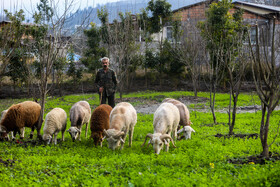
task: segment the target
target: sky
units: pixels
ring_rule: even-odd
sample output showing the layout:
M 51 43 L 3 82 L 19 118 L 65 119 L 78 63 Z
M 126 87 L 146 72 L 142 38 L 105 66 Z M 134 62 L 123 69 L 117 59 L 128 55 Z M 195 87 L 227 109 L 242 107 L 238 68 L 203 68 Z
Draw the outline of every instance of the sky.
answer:
M 3 15 L 4 13 L 4 11 L 2 10 L 6 9 L 10 12 L 13 12 L 23 9 L 26 14 L 26 16 L 34 14 L 33 13 L 35 9 L 36 11 L 36 5 L 41 1 L 39 0 L 0 0 L 0 14 Z M 111 2 L 116 2 L 121 0 L 49 0 L 49 2 L 54 2 L 63 5 L 65 5 L 65 1 L 67 3 L 73 2 L 72 11 L 70 12 L 75 12 L 78 8 L 83 9 L 83 8 L 91 6 L 94 7 L 99 4 L 102 5 Z

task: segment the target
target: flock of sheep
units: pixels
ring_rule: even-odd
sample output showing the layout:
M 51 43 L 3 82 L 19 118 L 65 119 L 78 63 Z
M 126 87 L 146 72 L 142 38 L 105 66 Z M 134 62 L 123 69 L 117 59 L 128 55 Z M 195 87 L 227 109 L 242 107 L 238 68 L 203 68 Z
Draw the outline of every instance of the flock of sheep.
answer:
M 70 116 L 71 126 L 67 131 L 70 135 L 73 141 L 77 139 L 81 140 L 81 131 L 84 124 L 86 125 L 86 130 L 85 135 L 87 138 L 88 126 L 90 121 L 91 137 L 96 147 L 98 145 L 102 146 L 103 139 L 107 139 L 109 148 L 113 150 L 119 147 L 122 150 L 128 133 L 129 135 L 129 145 L 131 148 L 133 135 L 134 127 L 137 122 L 137 113 L 134 107 L 129 102 L 123 102 L 119 103 L 113 108 L 105 103 L 99 106 L 91 113 L 91 109 L 89 103 L 86 101 L 79 101 L 72 106 L 70 110 Z M 169 151 L 169 142 L 171 142 L 175 148 L 174 141 L 177 140 L 177 135 L 183 133 L 182 138 L 187 139 L 191 139 L 191 133 L 195 132 L 191 126 L 190 115 L 188 109 L 184 104 L 177 100 L 169 98 L 165 98 L 154 114 L 153 122 L 154 132 L 152 133 L 148 133 L 142 146 L 146 143 L 147 138 L 149 138 L 148 147 L 151 143 L 156 154 L 159 154 L 161 150 L 166 144 L 166 151 Z M 19 133 L 22 140 L 24 137 L 24 131 L 25 127 L 31 128 L 30 138 L 32 139 L 35 128 L 37 129 L 37 134 L 38 138 L 41 138 L 40 131 L 41 128 L 39 123 L 41 107 L 38 103 L 31 101 L 27 101 L 13 105 L 9 109 L 2 111 L 0 122 L 0 135 L 1 139 L 14 139 L 16 134 Z M 57 144 L 57 136 L 60 131 L 62 132 L 62 141 L 64 141 L 64 132 L 66 131 L 67 119 L 67 114 L 62 108 L 54 108 L 46 115 L 42 138 L 45 142 Z

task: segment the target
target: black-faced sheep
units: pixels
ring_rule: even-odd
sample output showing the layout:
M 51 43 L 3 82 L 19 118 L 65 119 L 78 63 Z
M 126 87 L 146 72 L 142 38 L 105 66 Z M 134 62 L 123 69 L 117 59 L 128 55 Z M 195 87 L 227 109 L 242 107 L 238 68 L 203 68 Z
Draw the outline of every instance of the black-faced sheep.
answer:
M 67 121 L 67 115 L 66 113 L 63 109 L 59 108 L 54 108 L 46 115 L 44 128 L 43 129 L 44 134 L 43 135 L 43 140 L 47 142 L 48 144 L 52 141 L 55 144 L 57 144 L 57 136 L 60 131 L 62 132 L 62 141 L 64 141 L 64 133 L 66 129 Z
M 91 138 L 93 138 L 95 146 L 99 145 L 102 147 L 103 136 L 104 130 L 110 129 L 109 128 L 109 117 L 112 110 L 112 108 L 111 106 L 106 104 L 103 104 L 99 106 L 92 112 L 90 124 L 91 134 Z
M 91 116 L 91 111 L 89 103 L 86 101 L 79 101 L 72 106 L 70 110 L 70 115 L 71 127 L 67 130 L 70 134 L 73 141 L 75 141 L 78 137 L 81 142 L 81 135 L 82 125 L 85 124 L 86 124 L 86 128 L 85 137 L 87 137 L 88 128 L 88 124 Z
M 179 111 L 176 106 L 170 103 L 162 103 L 157 109 L 154 114 L 154 118 L 153 122 L 154 132 L 153 134 L 149 133 L 146 137 L 144 142 L 142 146 L 144 146 L 145 142 L 146 142 L 147 138 L 150 138 L 148 145 L 151 144 L 153 145 L 153 148 L 156 154 L 159 154 L 165 143 L 166 147 L 166 151 L 168 152 L 169 148 L 169 141 L 170 139 L 174 147 L 175 147 L 173 140 L 174 139 L 175 141 L 177 138 L 177 128 L 180 120 L 180 116 Z M 173 137 L 174 138 L 172 140 L 171 133 Z
M 13 131 L 14 133 L 19 132 L 20 132 L 20 138 L 23 139 L 24 137 L 24 127 L 30 127 L 32 130 L 30 136 L 31 139 L 33 136 L 34 130 L 36 126 L 37 130 L 37 136 L 40 137 L 40 129 L 38 125 L 40 115 L 41 107 L 38 103 L 31 101 L 26 101 L 21 103 L 13 105 L 9 108 L 6 114 L 2 120 L 1 119 L 0 128 L 1 138 L 7 138 L 9 132 Z
M 129 103 L 125 102 L 121 102 L 116 105 L 111 112 L 110 117 L 110 126 L 108 130 L 104 130 L 105 136 L 107 138 L 108 142 L 108 147 L 113 150 L 115 150 L 120 144 L 121 142 L 121 146 L 120 149 L 124 149 L 123 148 L 128 131 L 129 133 L 129 146 L 131 147 L 132 143 L 132 139 L 133 135 L 134 127 L 137 122 L 137 115 L 136 111 L 133 106 Z
M 190 114 L 188 108 L 187 109 L 186 105 L 179 101 L 171 98 L 167 98 L 163 100 L 163 104 L 165 102 L 174 104 L 178 109 L 180 114 L 180 120 L 179 125 L 177 131 L 178 129 L 178 134 L 181 133 L 183 133 L 183 138 L 184 136 L 186 140 L 187 139 L 191 137 L 191 132 L 195 132 L 191 127 L 189 128 L 190 127 L 185 128 L 185 126 L 191 126 L 192 122 L 190 120 Z M 181 129 L 180 130 L 180 125 L 183 128 Z

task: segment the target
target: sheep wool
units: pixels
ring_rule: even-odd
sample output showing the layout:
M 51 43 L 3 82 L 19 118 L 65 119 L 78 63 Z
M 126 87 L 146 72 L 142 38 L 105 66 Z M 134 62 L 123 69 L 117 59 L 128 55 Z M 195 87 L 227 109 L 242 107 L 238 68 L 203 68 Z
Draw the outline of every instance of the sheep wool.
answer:
M 83 124 L 86 124 L 86 128 L 85 137 L 87 137 L 88 125 L 91 115 L 91 109 L 89 103 L 86 101 L 79 101 L 72 106 L 70 110 L 70 115 L 71 127 L 67 130 L 70 134 L 72 138 L 73 141 L 75 141 L 78 137 L 80 141 L 81 140 L 81 136 L 80 136 Z
M 60 131 L 62 132 L 62 141 L 64 141 L 64 133 L 66 129 L 67 121 L 67 115 L 65 111 L 63 109 L 59 108 L 53 108 L 46 116 L 45 121 L 45 125 L 43 129 L 44 134 L 43 135 L 43 139 L 44 141 L 48 141 L 49 144 L 52 138 L 55 145 L 57 142 L 57 136 Z M 53 137 L 54 135 L 54 139 Z
M 148 145 L 151 144 L 153 145 L 153 148 L 156 154 L 159 154 L 164 145 L 166 145 L 166 150 L 168 153 L 169 147 L 169 141 L 170 139 L 174 147 L 176 147 L 174 144 L 173 139 L 176 140 L 177 138 L 177 128 L 180 120 L 180 116 L 179 111 L 177 107 L 170 103 L 162 103 L 157 109 L 154 114 L 154 118 L 153 122 L 154 132 L 153 134 L 149 133 L 146 137 L 144 142 L 142 146 L 144 145 L 148 137 L 149 138 L 150 138 Z M 172 138 L 171 136 L 172 133 Z
M 40 115 L 41 107 L 38 103 L 31 101 L 26 101 L 21 103 L 13 105 L 9 108 L 6 114 L 0 123 L 1 129 L 5 129 L 6 133 L 10 132 L 11 131 L 17 132 L 21 129 L 25 129 L 22 127 L 28 127 L 32 128 L 32 131 L 30 136 L 32 139 L 34 128 L 37 127 L 37 134 L 39 138 L 40 136 L 40 127 L 38 127 L 39 119 Z M 23 138 L 25 134 L 21 134 L 21 138 Z
M 90 124 L 91 134 L 91 138 L 93 138 L 95 146 L 100 145 L 102 146 L 103 137 L 104 129 L 106 130 L 109 129 L 109 117 L 112 110 L 112 108 L 111 106 L 106 104 L 101 104 L 103 105 L 98 106 L 93 112 L 91 116 Z
M 131 148 L 132 144 L 132 139 L 133 135 L 134 127 L 137 122 L 137 113 L 135 109 L 130 103 L 126 102 L 121 102 L 116 105 L 113 109 L 110 114 L 110 124 L 109 129 L 104 131 L 106 137 L 108 141 L 108 147 L 113 150 L 115 150 L 120 144 L 121 142 L 121 146 L 120 149 L 124 149 L 123 148 L 128 131 L 129 133 L 129 145 Z

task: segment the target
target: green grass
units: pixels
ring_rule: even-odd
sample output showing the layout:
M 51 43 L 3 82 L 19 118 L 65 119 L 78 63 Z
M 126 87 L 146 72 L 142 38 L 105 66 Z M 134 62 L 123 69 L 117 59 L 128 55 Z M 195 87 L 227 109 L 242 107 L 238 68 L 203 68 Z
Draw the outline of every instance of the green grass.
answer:
M 160 155 L 155 155 L 151 147 L 141 147 L 147 133 L 153 132 L 153 115 L 138 114 L 138 121 L 135 127 L 132 148 L 128 147 L 127 141 L 123 150 L 114 152 L 107 148 L 106 140 L 103 147 L 94 147 L 93 142 L 84 138 L 85 126 L 82 130 L 82 142 L 72 142 L 69 134 L 66 134 L 66 140 L 56 145 L 27 145 L 14 142 L 0 142 L 0 159 L 5 161 L 16 160 L 9 166 L 0 163 L 0 186 L 176 186 L 276 186 L 280 184 L 280 161 L 267 161 L 266 165 L 252 164 L 241 165 L 228 163 L 228 159 L 244 159 L 248 156 L 258 154 L 262 151 L 260 139 L 217 138 L 213 135 L 218 133 L 227 134 L 228 126 L 218 125 L 211 127 L 205 125 L 212 123 L 212 113 L 193 112 L 191 113 L 192 126 L 196 131 L 191 140 L 176 141 L 177 148 L 170 147 L 169 153 L 161 151 Z M 94 109 L 98 104 L 98 97 L 95 93 L 86 95 L 71 95 L 62 97 L 48 98 L 46 105 L 46 113 L 55 107 L 62 107 L 68 114 L 72 104 L 80 100 L 87 100 Z M 260 112 L 254 113 L 237 114 L 235 133 L 258 133 L 261 116 Z M 192 96 L 192 92 L 140 92 L 126 95 L 123 97 L 140 97 L 160 101 L 166 97 Z M 269 140 L 270 143 L 276 135 L 280 112 L 276 111 L 272 115 Z M 256 95 L 252 100 L 250 94 L 241 94 L 239 106 L 258 104 Z M 221 107 L 227 107 L 227 94 L 217 94 L 217 104 Z M 10 105 L 24 100 L 1 100 L 0 109 L 5 109 Z M 227 114 L 217 113 L 217 122 L 227 123 Z M 277 136 L 275 143 L 271 146 L 270 151 L 279 152 L 280 140 Z M 207 97 L 207 93 L 199 93 L 199 97 Z M 71 125 L 68 118 L 67 128 Z M 26 137 L 31 130 L 27 129 Z

